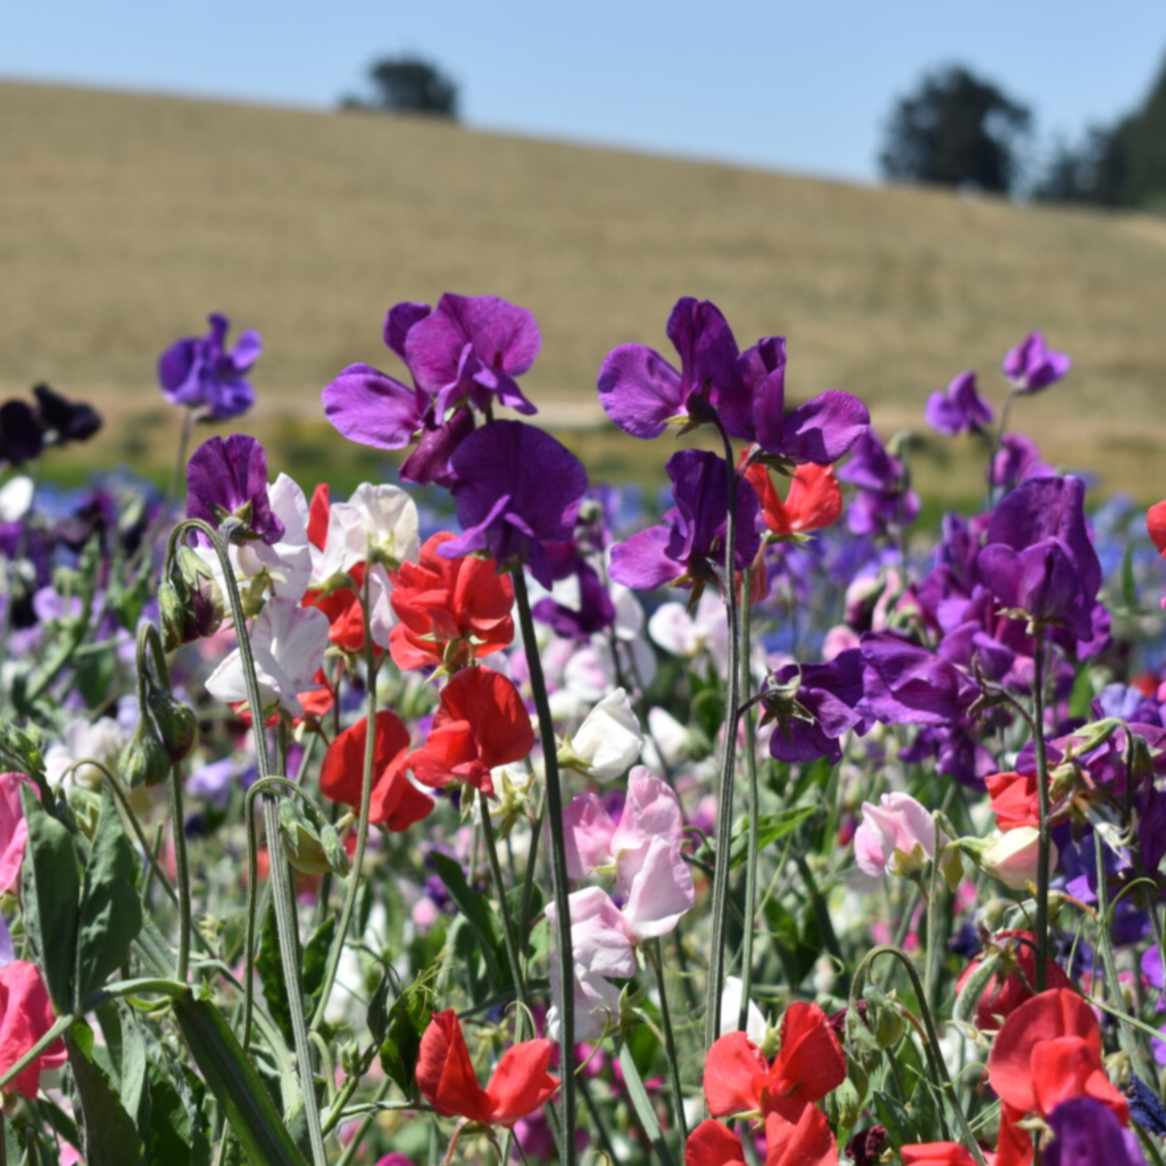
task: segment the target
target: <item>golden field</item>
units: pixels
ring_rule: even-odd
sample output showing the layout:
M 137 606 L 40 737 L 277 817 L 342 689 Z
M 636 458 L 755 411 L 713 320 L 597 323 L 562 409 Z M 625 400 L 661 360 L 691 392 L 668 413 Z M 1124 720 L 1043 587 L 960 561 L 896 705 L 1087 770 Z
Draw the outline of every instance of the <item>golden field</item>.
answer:
M 435 300 L 444 290 L 505 296 L 533 310 L 543 331 L 544 352 L 525 382 L 526 391 L 604 474 L 654 479 L 673 445 L 667 438 L 649 448 L 610 430 L 596 402 L 594 377 L 607 349 L 629 339 L 669 348 L 662 330 L 672 303 L 682 293 L 712 299 L 724 310 L 743 345 L 772 332 L 789 337 L 791 399 L 841 387 L 867 399 L 881 432 L 917 428 L 927 394 L 970 366 L 998 401 L 1002 353 L 1034 327 L 1077 362 L 1069 381 L 1017 407 L 1013 417 L 1056 463 L 1103 472 L 1103 488 L 1131 490 L 1146 502 L 1164 493 L 1162 416 L 1166 402 L 1166 223 L 1148 218 L 1017 206 L 934 191 L 881 189 L 484 133 L 421 119 L 318 113 L 0 82 L 0 394 L 16 394 L 40 379 L 95 402 L 110 418 L 106 433 L 81 460 L 125 459 L 153 473 L 170 460 L 178 424 L 155 388 L 153 361 L 170 340 L 201 331 L 212 308 L 262 332 L 267 348 L 254 376 L 261 404 L 238 426 L 275 441 L 275 468 L 290 468 L 279 455 L 352 468 L 356 452 L 322 422 L 318 391 L 342 366 L 362 360 L 394 372 L 396 362 L 379 340 L 385 309 L 399 299 Z M 969 448 L 928 440 L 915 456 L 921 486 L 952 496 L 976 491 Z

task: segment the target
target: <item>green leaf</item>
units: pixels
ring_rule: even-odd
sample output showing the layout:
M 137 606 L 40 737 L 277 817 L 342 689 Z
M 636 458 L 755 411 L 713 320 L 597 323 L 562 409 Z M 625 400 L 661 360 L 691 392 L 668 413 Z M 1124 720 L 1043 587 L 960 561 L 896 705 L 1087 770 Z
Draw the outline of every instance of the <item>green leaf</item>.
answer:
M 880 1123 L 886 1128 L 892 1148 L 897 1151 L 904 1145 L 918 1143 L 920 1137 L 905 1107 L 886 1093 L 876 1092 L 873 1096 L 873 1104 Z
M 203 1122 L 193 1102 L 180 1066 L 175 1063 L 172 1054 L 160 1044 L 154 1043 L 148 1063 L 148 1073 L 151 1104 L 148 1131 L 147 1166 L 205 1166 L 210 1160 L 210 1146 L 207 1140 Z
M 302 978 L 305 997 L 305 1012 L 308 1017 L 313 1015 L 323 988 L 323 982 L 329 954 L 335 938 L 337 919 L 334 915 L 324 921 L 315 931 L 304 948 Z
M 415 982 L 398 997 L 388 1012 L 385 1037 L 380 1050 L 381 1063 L 386 1073 L 408 1097 L 416 1096 L 415 1073 L 421 1038 L 430 1020 L 432 1005 L 432 992 L 426 984 Z
M 630 1047 L 626 1043 L 620 1047 L 618 1058 L 624 1075 L 629 1097 L 637 1117 L 661 1162 L 666 1166 L 673 1166 L 674 1160 L 661 1130 L 653 1107 Z
M 58 1014 L 72 1012 L 81 883 L 81 867 L 72 836 L 66 827 L 50 815 L 27 784 L 22 783 L 20 792 L 25 819 L 28 824 L 28 840 L 22 870 L 22 901 L 24 926 L 43 969 L 50 996 Z
M 141 1166 L 143 1159 L 143 1145 L 135 1124 L 105 1073 L 93 1058 L 94 1033 L 84 1021 L 77 1021 L 65 1035 L 69 1063 L 82 1116 L 83 1155 L 87 1166 Z
M 503 955 L 503 937 L 500 924 L 495 911 L 486 897 L 468 886 L 459 863 L 435 850 L 429 855 L 429 860 L 453 900 L 479 939 L 490 982 L 495 991 L 511 985 L 508 966 Z
M 291 1139 L 282 1118 L 226 1021 L 213 1005 L 189 994 L 174 1001 L 173 1013 L 192 1057 L 212 1092 L 222 1107 L 252 1166 L 308 1166 Z
M 138 863 L 131 845 L 124 832 L 110 789 L 106 786 L 103 792 L 100 817 L 85 872 L 83 894 L 81 899 L 77 989 L 78 1003 L 84 1001 L 105 982 L 108 976 L 125 962 L 131 946 L 141 929 L 143 919 L 140 899 L 135 886 Z
M 256 968 L 260 977 L 262 991 L 272 1018 L 276 1022 L 289 1046 L 293 1043 L 290 1005 L 287 992 L 287 987 L 283 973 L 279 944 L 276 913 L 272 908 L 266 912 L 261 932 L 261 940 L 256 962 Z
M 762 815 L 758 821 L 758 853 L 793 831 L 805 820 L 817 812 L 817 807 L 807 806 L 791 808 L 772 815 Z M 741 825 L 733 838 L 730 853 L 730 868 L 734 869 L 746 861 L 748 854 L 748 831 L 749 821 L 747 817 L 742 819 Z

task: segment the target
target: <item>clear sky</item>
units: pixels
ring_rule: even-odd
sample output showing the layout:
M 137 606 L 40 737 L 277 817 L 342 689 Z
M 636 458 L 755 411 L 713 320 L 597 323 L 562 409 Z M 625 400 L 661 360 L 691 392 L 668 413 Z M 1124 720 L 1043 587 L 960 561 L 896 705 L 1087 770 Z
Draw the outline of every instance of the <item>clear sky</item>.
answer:
M 463 118 L 471 126 L 708 158 L 863 181 L 875 181 L 881 130 L 893 101 L 931 67 L 952 61 L 966 64 L 1034 108 L 1044 141 L 1111 120 L 1139 102 L 1166 56 L 1166 4 L 1161 0 L 984 0 L 961 4 L 943 0 L 737 0 L 589 0 L 412 0 L 99 0 L 0 0 L 0 77 L 159 91 L 316 108 L 333 107 L 343 93 L 359 90 L 364 71 L 374 58 L 412 51 L 435 61 L 461 85 Z

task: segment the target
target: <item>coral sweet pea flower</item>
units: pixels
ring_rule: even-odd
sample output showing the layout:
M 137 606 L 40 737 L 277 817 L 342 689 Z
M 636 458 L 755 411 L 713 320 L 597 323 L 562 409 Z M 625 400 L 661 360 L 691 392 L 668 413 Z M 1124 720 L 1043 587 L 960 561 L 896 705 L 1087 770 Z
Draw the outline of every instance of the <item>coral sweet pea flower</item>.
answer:
M 759 1048 L 741 1031 L 717 1039 L 708 1052 L 704 1072 L 704 1092 L 709 1113 L 721 1117 L 742 1113 L 779 1113 L 789 1121 L 796 1121 L 806 1107 L 822 1099 L 846 1079 L 846 1056 L 825 1014 L 818 1005 L 798 1002 L 791 1005 L 782 1018 L 780 1051 L 771 1066 Z
M 812 1105 L 806 1105 L 796 1121 L 788 1120 L 778 1113 L 769 1114 L 765 1123 L 766 1147 L 765 1166 L 836 1166 L 838 1159 L 838 1147 L 824 1115 Z M 689 1136 L 685 1151 L 685 1166 L 736 1166 L 746 1161 L 742 1146 L 736 1135 L 719 1122 L 708 1120 L 700 1124 Z
M 1000 954 L 1000 964 L 997 974 L 990 979 L 978 1003 L 976 1011 L 976 1026 L 984 1032 L 995 1032 L 1007 1017 L 1021 1005 L 1035 996 L 1037 942 L 1033 932 L 1021 930 L 1006 930 L 995 934 L 988 949 L 973 960 L 961 975 L 956 986 L 957 995 L 988 954 Z M 1071 982 L 1059 965 L 1050 958 L 1046 964 L 1046 984 L 1053 989 L 1071 989 Z
M 1006 831 L 1025 826 L 1030 827 L 1039 826 L 1039 796 L 1036 775 L 1025 775 L 1015 772 L 1005 772 L 987 776 L 985 780 L 998 826 L 1001 830 Z
M 443 666 L 452 672 L 473 663 L 476 658 L 505 649 L 514 639 L 514 623 L 511 615 L 514 599 L 513 584 L 507 576 L 499 574 L 495 561 L 471 556 L 448 559 L 438 553 L 438 548 L 454 540 L 454 534 L 441 531 L 429 538 L 421 549 L 419 563 L 402 563 L 390 602 L 400 622 L 391 632 L 390 649 L 394 661 L 401 670 Z
M 1002 1101 L 998 1162 L 1021 1163 L 1032 1160 L 1027 1136 L 1016 1124 L 1031 1112 L 1046 1118 L 1063 1102 L 1087 1096 L 1106 1106 L 1124 1126 L 1129 1124 L 1128 1100 L 1113 1086 L 1103 1068 L 1100 1031 L 1092 1009 L 1079 995 L 1068 989 L 1052 989 L 1033 997 L 1012 1012 L 998 1034 L 988 1060 L 988 1081 Z
M 777 493 L 769 470 L 764 464 L 753 463 L 744 470 L 744 476 L 756 493 L 767 529 L 779 537 L 814 531 L 831 525 L 839 519 L 843 510 L 843 499 L 840 486 L 832 468 L 809 463 L 799 466 L 791 481 L 787 497 L 784 504 Z M 749 454 L 746 450 L 740 461 L 745 462 Z
M 543 1038 L 514 1044 L 502 1057 L 487 1086 L 483 1089 L 476 1076 L 457 1015 L 451 1008 L 435 1015 L 421 1040 L 416 1073 L 419 1090 L 438 1114 L 447 1117 L 461 1117 L 472 1123 L 510 1127 L 545 1104 L 559 1088 L 560 1080 L 547 1072 L 554 1046 Z
M 529 715 L 513 682 L 507 677 L 488 668 L 478 667 L 461 670 L 445 686 L 429 737 L 424 747 L 408 755 L 403 763 L 422 784 L 435 788 L 456 783 L 471 785 L 489 795 L 493 793 L 491 769 L 527 758 L 534 746 L 534 735 Z
M 12 1066 L 51 1028 L 55 1020 L 47 989 L 36 965 L 23 961 L 14 961 L 0 968 L 0 1074 Z M 59 1068 L 67 1060 L 63 1041 L 57 1040 L 27 1066 L 6 1088 L 15 1090 L 28 1099 L 35 1099 L 38 1091 L 40 1072 Z
M 952 1142 L 936 1142 L 902 1146 L 900 1153 L 904 1166 L 975 1166 L 975 1160 L 969 1151 L 962 1145 Z
M 430 813 L 434 804 L 432 798 L 415 788 L 406 776 L 404 762 L 410 742 L 409 733 L 398 717 L 389 710 L 376 713 L 373 769 L 374 779 L 369 816 L 370 822 L 384 825 L 390 831 L 401 832 Z M 329 746 L 323 762 L 320 778 L 321 793 L 332 801 L 359 807 L 361 802 L 364 759 L 368 729 L 368 717 L 339 734 Z

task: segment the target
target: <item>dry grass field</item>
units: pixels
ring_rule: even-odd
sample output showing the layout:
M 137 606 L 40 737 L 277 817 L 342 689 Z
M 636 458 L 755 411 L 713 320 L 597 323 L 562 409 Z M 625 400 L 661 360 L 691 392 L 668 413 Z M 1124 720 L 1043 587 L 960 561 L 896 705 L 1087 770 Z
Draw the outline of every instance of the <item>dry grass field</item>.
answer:
M 95 401 L 111 418 L 106 435 L 88 457 L 120 458 L 154 471 L 170 457 L 177 421 L 162 405 L 153 380 L 155 355 L 174 337 L 200 331 L 211 308 L 262 331 L 268 348 L 254 377 L 262 401 L 243 427 L 274 440 L 290 457 L 353 469 L 355 451 L 319 421 L 318 390 L 344 365 L 360 360 L 393 369 L 379 336 L 385 308 L 400 299 L 434 299 L 444 290 L 502 295 L 533 309 L 543 330 L 544 350 L 526 390 L 608 475 L 654 476 L 671 443 L 646 447 L 605 429 L 595 399 L 595 374 L 607 348 L 630 339 L 667 347 L 662 326 L 679 294 L 711 298 L 723 308 L 743 344 L 777 331 L 790 338 L 789 390 L 796 400 L 833 386 L 863 395 L 883 432 L 920 423 L 925 396 L 964 367 L 978 367 L 990 389 L 1005 349 L 1035 326 L 1077 361 L 1069 382 L 1017 408 L 1016 419 L 1062 465 L 1103 470 L 1103 487 L 1160 497 L 1166 468 L 1166 224 L 1148 219 L 1022 207 L 928 191 L 864 187 L 489 134 L 424 120 L 293 111 L 19 84 L 0 84 L 0 394 L 18 393 L 38 379 Z M 967 465 L 933 442 L 917 456 L 921 483 L 952 496 L 976 490 Z

